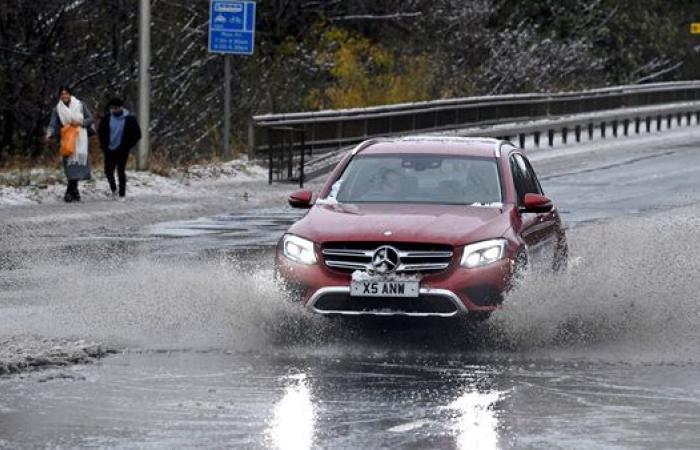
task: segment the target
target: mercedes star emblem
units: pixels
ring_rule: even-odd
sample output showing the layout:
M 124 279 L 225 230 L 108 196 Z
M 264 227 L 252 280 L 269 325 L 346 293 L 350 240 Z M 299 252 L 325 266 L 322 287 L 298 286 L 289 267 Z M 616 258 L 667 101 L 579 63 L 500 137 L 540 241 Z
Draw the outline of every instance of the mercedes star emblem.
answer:
M 400 259 L 398 250 L 390 246 L 382 246 L 375 251 L 372 258 L 371 267 L 371 271 L 381 275 L 387 275 L 396 272 L 400 264 Z

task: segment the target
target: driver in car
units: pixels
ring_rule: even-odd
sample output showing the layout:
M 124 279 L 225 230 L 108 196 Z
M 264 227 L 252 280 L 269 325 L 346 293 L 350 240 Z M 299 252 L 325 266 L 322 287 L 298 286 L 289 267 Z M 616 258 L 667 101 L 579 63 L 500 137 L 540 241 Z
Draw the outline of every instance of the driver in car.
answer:
M 402 177 L 396 170 L 390 169 L 383 172 L 381 176 L 380 188 L 382 195 L 391 198 L 395 198 L 399 196 L 401 192 L 402 182 Z
M 369 191 L 362 195 L 362 199 L 365 201 L 378 201 L 378 202 L 399 200 L 402 196 L 403 178 L 399 171 L 393 169 L 384 169 L 379 171 L 379 180 L 372 183 Z

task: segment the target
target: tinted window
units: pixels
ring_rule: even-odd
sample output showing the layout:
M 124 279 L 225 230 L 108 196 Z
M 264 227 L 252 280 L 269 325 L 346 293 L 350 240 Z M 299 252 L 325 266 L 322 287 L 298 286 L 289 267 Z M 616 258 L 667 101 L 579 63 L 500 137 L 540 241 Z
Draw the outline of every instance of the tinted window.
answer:
M 527 168 L 528 178 L 530 179 L 530 183 L 536 191 L 532 193 L 536 193 L 544 195 L 541 185 L 537 177 L 535 172 L 530 163 L 528 159 L 524 157 L 521 157 L 523 160 Z
M 521 154 L 513 154 L 510 159 L 513 178 L 518 196 L 518 202 L 521 204 L 526 193 L 542 194 L 542 190 L 534 172 L 529 163 Z
M 372 155 L 364 156 L 360 155 L 353 159 L 333 187 L 328 197 L 339 202 L 356 203 L 382 202 L 451 204 L 486 204 L 502 202 L 500 176 L 495 158 L 479 158 L 445 155 Z

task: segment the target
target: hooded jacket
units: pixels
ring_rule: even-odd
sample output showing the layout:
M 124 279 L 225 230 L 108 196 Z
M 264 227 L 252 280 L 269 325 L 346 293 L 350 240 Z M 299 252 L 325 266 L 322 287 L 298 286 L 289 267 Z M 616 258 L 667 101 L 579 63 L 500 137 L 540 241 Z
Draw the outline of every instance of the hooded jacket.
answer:
M 98 133 L 101 148 L 104 152 L 115 151 L 129 151 L 138 143 L 141 138 L 141 132 L 139 124 L 137 120 L 133 115 L 128 114 L 125 109 L 124 126 L 120 148 L 114 150 L 110 150 L 110 122 L 111 114 L 104 116 L 100 121 Z

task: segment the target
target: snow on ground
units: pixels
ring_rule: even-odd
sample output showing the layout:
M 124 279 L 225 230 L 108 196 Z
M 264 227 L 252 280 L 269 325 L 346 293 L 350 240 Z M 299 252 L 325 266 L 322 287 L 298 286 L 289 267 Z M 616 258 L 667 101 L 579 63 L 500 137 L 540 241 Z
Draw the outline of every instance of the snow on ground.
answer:
M 211 187 L 224 184 L 231 185 L 246 183 L 263 182 L 267 176 L 267 169 L 243 157 L 229 162 L 204 165 L 197 165 L 184 169 L 175 169 L 166 177 L 147 172 L 128 171 L 128 197 L 163 196 L 182 198 L 205 195 Z M 575 143 L 570 135 L 568 144 L 563 143 L 560 133 L 556 133 L 554 146 L 548 147 L 543 139 L 540 148 L 534 145 L 533 136 L 528 135 L 525 142 L 525 149 L 533 161 L 570 156 L 583 153 L 603 151 L 612 148 L 618 151 L 624 147 L 647 146 L 663 143 L 670 144 L 677 141 L 700 140 L 700 127 L 695 117 L 691 126 L 678 127 L 674 122 L 669 129 L 664 121 L 662 130 L 615 138 L 609 129 L 607 138 L 602 138 L 600 129 L 596 128 L 593 140 L 589 140 L 583 135 L 581 143 Z M 61 202 L 65 190 L 65 181 L 61 170 L 33 169 L 29 171 L 19 171 L 0 173 L 0 207 Z M 109 197 L 107 182 L 101 170 L 93 170 L 94 180 L 81 183 L 81 195 L 86 199 L 103 199 Z M 459 134 L 460 130 L 439 133 L 448 135 Z
M 194 182 L 200 181 L 207 182 L 229 182 L 233 180 L 240 182 L 265 180 L 268 175 L 267 169 L 257 164 L 249 162 L 247 158 L 243 157 L 226 163 L 203 165 L 197 165 L 191 166 L 185 170 L 176 170 L 171 173 L 171 177 L 187 180 Z
M 166 177 L 148 172 L 127 171 L 128 183 L 127 195 L 131 197 L 164 196 L 184 198 L 206 194 L 208 186 L 215 184 L 239 184 L 266 180 L 267 172 L 265 168 L 241 158 L 229 162 L 205 165 L 198 165 L 171 171 L 170 176 Z M 0 174 L 0 207 L 7 206 L 28 205 L 61 202 L 65 191 L 65 181 L 61 171 L 44 169 L 33 169 L 29 171 L 17 171 Z M 86 199 L 109 198 L 110 192 L 106 179 L 102 170 L 93 170 L 93 180 L 81 183 L 81 196 Z
M 0 375 L 16 373 L 42 369 L 49 367 L 60 367 L 75 364 L 83 364 L 116 352 L 116 350 L 96 343 L 83 340 L 74 340 L 33 336 L 13 336 L 11 337 L 0 337 Z

